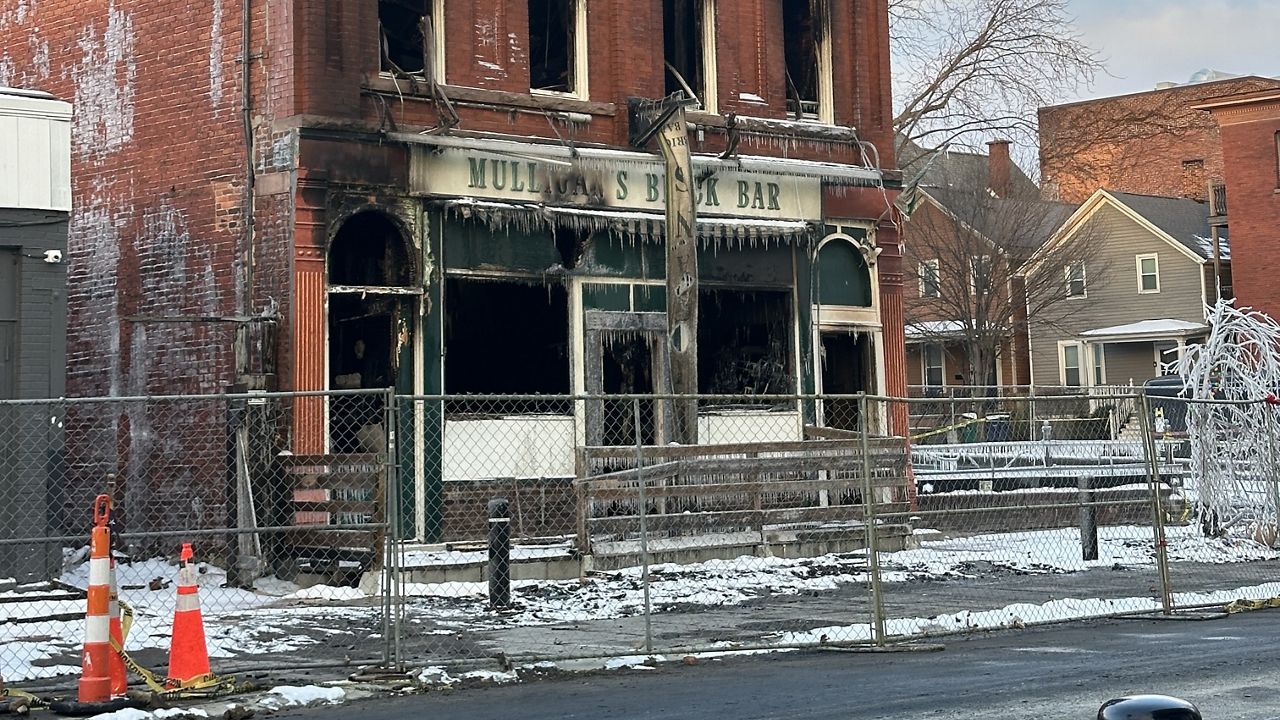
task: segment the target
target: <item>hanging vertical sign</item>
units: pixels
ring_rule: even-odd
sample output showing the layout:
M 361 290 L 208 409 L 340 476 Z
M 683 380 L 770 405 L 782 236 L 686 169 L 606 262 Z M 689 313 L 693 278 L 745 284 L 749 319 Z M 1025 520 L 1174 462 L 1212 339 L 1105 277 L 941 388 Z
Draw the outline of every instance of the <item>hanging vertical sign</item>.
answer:
M 678 395 L 695 395 L 698 389 L 697 364 L 697 343 L 698 287 L 696 221 L 696 184 L 692 174 L 692 162 L 684 107 L 677 99 L 674 111 L 666 114 L 656 137 L 665 163 L 666 215 L 666 263 L 668 336 L 672 391 Z M 697 443 L 697 404 L 695 400 L 674 402 L 673 423 L 673 440 L 682 443 Z

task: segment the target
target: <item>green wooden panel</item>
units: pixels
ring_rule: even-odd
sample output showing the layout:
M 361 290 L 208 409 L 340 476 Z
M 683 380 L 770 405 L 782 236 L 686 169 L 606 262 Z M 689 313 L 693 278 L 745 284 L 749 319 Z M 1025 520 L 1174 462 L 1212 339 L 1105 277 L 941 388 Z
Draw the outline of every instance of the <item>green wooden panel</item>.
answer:
M 666 290 L 665 286 L 643 285 L 634 285 L 634 310 L 638 312 L 666 312 Z
M 851 243 L 841 240 L 834 240 L 823 245 L 819 252 L 818 263 L 818 296 L 820 304 L 865 307 L 870 307 L 872 303 L 872 291 L 869 270 L 859 251 Z
M 631 307 L 630 297 L 631 285 L 623 284 L 587 283 L 583 289 L 583 308 L 589 310 L 630 311 Z
M 492 231 L 485 224 L 474 221 L 445 220 L 443 224 L 444 236 L 443 243 L 445 268 L 477 270 L 488 269 L 508 271 L 542 272 L 562 261 L 550 233 L 542 232 L 528 233 L 513 229 Z

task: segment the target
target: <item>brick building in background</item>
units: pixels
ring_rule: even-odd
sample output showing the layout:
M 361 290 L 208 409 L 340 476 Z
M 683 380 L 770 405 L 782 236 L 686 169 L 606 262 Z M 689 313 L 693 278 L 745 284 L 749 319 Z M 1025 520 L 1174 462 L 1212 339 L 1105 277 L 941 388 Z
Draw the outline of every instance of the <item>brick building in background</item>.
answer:
M 1207 182 L 1223 179 L 1223 156 L 1218 127 L 1213 118 L 1195 107 L 1213 98 L 1263 90 L 1280 89 L 1280 80 L 1254 76 L 1170 86 L 1150 91 L 1040 108 L 1039 112 L 1041 172 L 1045 198 L 1080 204 L 1100 188 L 1139 194 L 1207 200 Z
M 78 396 L 216 392 L 252 376 L 289 391 L 377 385 L 415 393 L 639 392 L 664 389 L 662 165 L 652 148 L 632 147 L 631 98 L 655 99 L 684 88 L 700 101 L 688 114 L 699 196 L 699 389 L 708 392 L 874 391 L 904 393 L 900 247 L 889 207 L 895 181 L 885 0 L 813 1 L 648 0 L 630 3 L 589 0 L 305 0 L 232 2 L 8 0 L 0 5 L 0 82 L 42 88 L 73 101 L 74 206 L 70 231 L 68 392 Z M 149 429 L 158 422 L 136 406 L 83 431 L 107 453 L 94 472 L 119 472 L 123 484 L 189 503 L 179 472 L 153 478 L 164 454 Z M 418 427 L 401 478 L 417 496 L 410 530 L 425 538 L 436 533 L 428 502 L 451 472 L 441 461 L 439 428 Z M 297 452 L 318 452 L 352 440 L 331 431 L 342 409 L 313 402 L 296 406 L 283 441 Z M 583 427 L 584 416 L 564 409 L 577 437 L 605 443 L 625 428 Z M 273 334 L 275 351 L 236 359 L 232 340 Z M 195 488 L 205 509 L 223 507 L 222 487 Z M 814 418 L 811 406 L 795 409 L 797 425 Z M 548 476 L 566 468 L 509 469 Z M 189 417 L 164 421 L 215 424 L 217 419 Z
M 1280 291 L 1275 278 L 1280 275 L 1280 88 L 1214 99 L 1196 107 L 1214 119 L 1219 128 L 1225 185 L 1216 189 L 1210 203 L 1212 219 L 1222 225 L 1231 224 L 1232 286 L 1238 305 L 1257 308 L 1275 318 L 1280 316 Z

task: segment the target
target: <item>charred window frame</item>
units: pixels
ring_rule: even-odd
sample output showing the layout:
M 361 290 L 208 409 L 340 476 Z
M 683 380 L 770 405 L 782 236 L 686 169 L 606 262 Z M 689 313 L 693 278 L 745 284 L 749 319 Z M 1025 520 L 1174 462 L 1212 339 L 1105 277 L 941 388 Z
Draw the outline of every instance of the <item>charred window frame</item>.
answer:
M 788 115 L 797 120 L 811 120 L 830 124 L 834 122 L 829 0 L 781 0 L 787 107 Z
M 529 58 L 530 88 L 532 92 L 561 94 L 584 98 L 588 97 L 587 82 L 586 23 L 585 0 L 528 0 L 529 28 Z
M 444 82 L 444 0 L 378 0 L 380 39 L 380 69 L 382 73 L 398 76 L 415 76 L 434 82 Z
M 664 60 L 667 95 L 682 90 L 699 101 L 702 109 L 709 112 L 717 112 L 716 56 L 715 51 L 715 0 L 663 0 Z

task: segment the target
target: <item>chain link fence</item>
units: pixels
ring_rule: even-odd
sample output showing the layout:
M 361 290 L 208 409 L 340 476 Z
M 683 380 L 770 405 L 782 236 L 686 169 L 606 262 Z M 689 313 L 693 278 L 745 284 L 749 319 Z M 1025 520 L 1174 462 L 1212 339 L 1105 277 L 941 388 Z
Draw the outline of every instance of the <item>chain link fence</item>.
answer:
M 166 664 L 176 597 L 177 558 L 183 543 L 192 543 L 198 562 L 201 607 L 214 670 L 229 672 L 242 668 L 385 662 L 392 657 L 394 584 L 389 581 L 398 554 L 385 538 L 396 507 L 388 503 L 390 394 L 354 391 L 325 394 L 259 394 L 0 402 L 0 485 L 9 501 L 0 508 L 0 677 L 12 682 L 79 672 L 88 579 L 88 542 L 95 496 L 110 497 L 113 552 L 121 601 L 132 611 L 133 625 L 124 646 L 144 665 L 162 669 Z M 330 606 L 322 615 L 304 609 L 318 604 Z
M 90 501 L 101 492 L 113 496 L 121 595 L 137 617 L 127 645 L 144 664 L 164 665 L 178 548 L 193 541 L 202 564 L 201 599 L 216 669 L 362 663 L 419 666 L 504 659 L 513 663 L 606 656 L 621 664 L 656 655 L 830 645 L 867 645 L 1108 615 L 1165 613 L 1280 595 L 1267 581 L 1276 561 L 1274 510 L 1204 522 L 1183 411 L 1128 388 L 1048 390 L 913 392 L 906 399 L 857 396 L 404 396 L 362 391 L 0 403 L 0 485 L 12 501 L 0 511 L 0 672 L 9 682 L 76 672 L 82 634 Z M 1275 473 L 1242 472 L 1253 490 L 1275 491 Z M 698 418 L 688 436 L 676 437 L 677 414 Z

